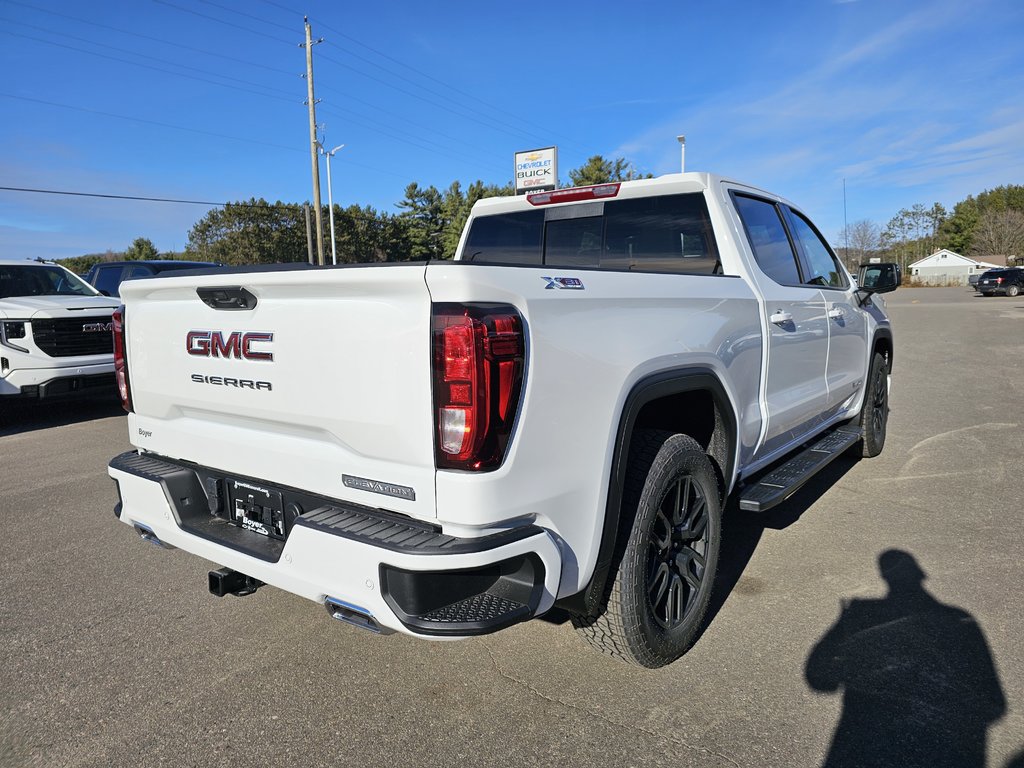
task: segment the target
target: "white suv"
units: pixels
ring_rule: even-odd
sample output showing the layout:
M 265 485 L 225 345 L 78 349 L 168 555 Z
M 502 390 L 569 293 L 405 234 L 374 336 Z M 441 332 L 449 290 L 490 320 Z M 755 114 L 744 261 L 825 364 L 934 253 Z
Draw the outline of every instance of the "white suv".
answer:
M 101 295 L 79 277 L 60 265 L 39 261 L 0 259 L 0 400 L 10 397 L 42 398 L 100 392 L 115 393 L 111 317 L 118 303 Z

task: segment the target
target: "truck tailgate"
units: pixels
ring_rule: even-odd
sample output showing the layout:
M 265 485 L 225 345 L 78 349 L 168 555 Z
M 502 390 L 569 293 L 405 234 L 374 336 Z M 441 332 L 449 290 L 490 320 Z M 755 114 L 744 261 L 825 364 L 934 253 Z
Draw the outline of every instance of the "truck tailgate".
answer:
M 134 411 L 130 416 L 130 438 L 140 449 L 231 473 L 240 473 L 260 480 L 422 518 L 435 518 L 430 348 L 430 299 L 424 280 L 424 264 L 325 269 L 293 269 L 182 276 L 124 282 L 126 352 Z M 250 309 L 216 308 L 205 303 L 199 294 L 210 288 L 229 288 L 228 298 L 245 291 L 256 299 Z

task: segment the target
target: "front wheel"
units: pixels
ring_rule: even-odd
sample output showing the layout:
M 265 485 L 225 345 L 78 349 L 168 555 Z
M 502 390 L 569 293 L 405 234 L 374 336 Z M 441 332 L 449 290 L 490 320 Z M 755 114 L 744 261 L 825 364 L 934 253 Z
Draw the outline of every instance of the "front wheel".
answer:
M 880 455 L 885 442 L 889 410 L 888 393 L 888 379 L 889 369 L 886 357 L 877 351 L 873 357 L 868 379 L 867 389 L 860 417 L 860 425 L 863 435 L 861 454 L 865 459 Z
M 721 535 L 721 509 L 717 476 L 711 462 L 699 444 L 687 435 L 645 429 L 633 435 L 623 505 L 623 515 L 631 515 L 633 522 L 606 602 L 597 616 L 572 618 L 574 625 L 591 645 L 601 652 L 627 662 L 650 668 L 665 666 L 682 656 L 695 642 L 707 610 L 717 568 Z

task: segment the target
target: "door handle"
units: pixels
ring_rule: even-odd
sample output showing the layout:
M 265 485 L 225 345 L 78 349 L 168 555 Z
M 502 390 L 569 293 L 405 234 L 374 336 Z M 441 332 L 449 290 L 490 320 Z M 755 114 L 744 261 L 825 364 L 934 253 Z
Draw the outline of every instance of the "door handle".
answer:
M 770 315 L 769 320 L 774 324 L 784 324 L 792 321 L 792 315 L 784 311 L 780 310 Z
M 844 314 L 841 308 L 837 307 L 833 307 L 827 312 L 828 317 L 834 319 L 838 319 L 843 318 Z

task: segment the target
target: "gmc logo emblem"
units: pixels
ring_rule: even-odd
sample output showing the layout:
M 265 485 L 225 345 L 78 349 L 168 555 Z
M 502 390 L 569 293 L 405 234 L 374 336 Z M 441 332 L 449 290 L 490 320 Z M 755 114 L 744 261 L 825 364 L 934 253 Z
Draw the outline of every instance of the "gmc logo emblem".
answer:
M 194 330 L 187 333 L 186 348 L 189 355 L 204 357 L 229 358 L 264 361 L 273 361 L 273 352 L 253 348 L 256 344 L 268 344 L 273 341 L 273 333 L 265 332 L 244 332 L 236 331 L 225 334 L 219 331 L 206 331 Z
M 97 332 L 112 332 L 113 328 L 113 322 L 109 323 L 90 323 L 82 325 L 82 330 L 84 333 Z

